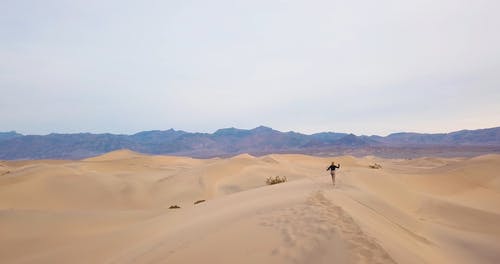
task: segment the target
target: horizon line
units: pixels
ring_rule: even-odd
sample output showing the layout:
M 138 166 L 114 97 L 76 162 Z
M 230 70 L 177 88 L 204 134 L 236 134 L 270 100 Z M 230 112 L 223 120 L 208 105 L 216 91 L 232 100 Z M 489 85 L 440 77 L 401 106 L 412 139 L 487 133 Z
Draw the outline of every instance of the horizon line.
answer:
M 215 134 L 217 131 L 227 129 L 233 129 L 251 131 L 260 128 L 266 128 L 283 133 L 296 133 L 306 135 L 311 135 L 323 133 L 331 133 L 348 134 L 352 134 L 358 136 L 380 136 L 385 137 L 394 134 L 405 133 L 428 134 L 447 134 L 462 131 L 468 131 L 490 129 L 496 128 L 500 127 L 500 126 L 496 126 L 479 128 L 469 129 L 471 128 L 466 128 L 444 132 L 427 132 L 405 131 L 392 132 L 385 135 L 371 134 L 372 135 L 362 134 L 359 135 L 352 132 L 332 131 L 323 131 L 311 133 L 306 133 L 292 130 L 284 131 L 273 128 L 269 126 L 261 125 L 253 128 L 240 128 L 232 126 L 230 127 L 225 127 L 217 129 L 211 132 L 187 131 L 189 130 L 171 128 L 165 129 L 156 129 L 144 130 L 138 131 L 134 133 L 124 133 L 102 132 L 91 132 L 87 131 L 73 132 L 52 132 L 44 134 L 34 134 L 17 132 L 16 130 L 4 131 L 0 131 L 0 133 L 14 133 L 19 134 L 23 136 L 46 136 L 54 134 L 64 135 L 75 134 L 92 134 L 96 135 L 103 134 L 119 135 L 130 136 L 145 132 L 166 131 L 170 131 L 170 130 L 195 134 Z

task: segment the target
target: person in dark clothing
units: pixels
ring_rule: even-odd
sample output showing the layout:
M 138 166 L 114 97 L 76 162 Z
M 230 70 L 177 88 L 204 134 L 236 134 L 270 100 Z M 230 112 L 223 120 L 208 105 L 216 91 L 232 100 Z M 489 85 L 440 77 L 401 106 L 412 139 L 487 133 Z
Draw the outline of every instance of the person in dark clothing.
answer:
M 334 187 L 335 185 L 335 170 L 340 168 L 340 164 L 339 164 L 336 166 L 333 161 L 332 164 L 327 168 L 327 172 L 329 169 L 331 174 L 333 185 Z

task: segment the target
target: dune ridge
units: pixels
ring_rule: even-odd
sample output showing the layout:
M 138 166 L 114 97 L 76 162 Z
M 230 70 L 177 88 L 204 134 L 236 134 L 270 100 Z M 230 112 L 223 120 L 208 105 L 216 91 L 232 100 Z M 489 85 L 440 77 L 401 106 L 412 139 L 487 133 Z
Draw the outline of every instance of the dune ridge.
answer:
M 0 161 L 0 263 L 193 263 L 198 262 L 223 263 L 497 263 L 500 259 L 500 230 L 497 226 L 500 220 L 500 155 L 487 155 L 471 158 L 454 158 L 384 159 L 372 156 L 360 158 L 350 156 L 320 157 L 291 154 L 274 154 L 258 157 L 245 154 L 225 159 L 197 159 L 182 157 L 145 155 L 126 150 L 122 150 L 79 161 L 40 160 L 34 161 Z M 337 175 L 337 186 L 333 189 L 329 175 L 325 170 L 332 160 L 343 165 Z M 265 178 L 286 175 L 288 182 L 271 186 L 265 185 Z M 382 164 L 382 169 L 372 169 L 367 166 L 374 163 Z M 180 209 L 168 209 L 172 205 L 179 205 Z M 195 205 L 194 201 L 207 200 Z

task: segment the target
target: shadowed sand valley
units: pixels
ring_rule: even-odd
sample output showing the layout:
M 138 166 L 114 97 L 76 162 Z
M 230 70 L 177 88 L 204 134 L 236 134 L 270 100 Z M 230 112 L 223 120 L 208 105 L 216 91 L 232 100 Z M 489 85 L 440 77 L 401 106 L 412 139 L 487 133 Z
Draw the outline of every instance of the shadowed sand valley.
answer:
M 224 159 L 195 159 L 183 157 L 153 156 L 122 150 L 79 161 L 42 160 L 0 162 L 0 263 L 288 263 L 499 263 L 500 256 L 500 155 L 488 155 L 471 158 L 421 158 L 409 160 L 371 157 L 357 158 L 349 156 L 326 158 L 301 155 L 270 155 L 255 157 L 246 154 Z M 337 174 L 337 185 L 333 189 L 329 174 L 325 170 L 332 160 L 342 165 Z M 285 176 L 289 182 L 266 186 L 266 177 Z M 383 168 L 373 169 L 369 165 L 378 163 Z M 177 204 L 179 209 L 168 209 Z

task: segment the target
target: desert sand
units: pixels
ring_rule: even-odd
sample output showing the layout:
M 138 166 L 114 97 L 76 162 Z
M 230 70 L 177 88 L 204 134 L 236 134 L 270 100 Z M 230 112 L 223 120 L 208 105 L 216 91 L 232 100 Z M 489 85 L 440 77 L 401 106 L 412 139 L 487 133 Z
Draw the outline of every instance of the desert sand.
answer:
M 183 157 L 152 156 L 121 150 L 93 158 L 77 161 L 38 160 L 34 161 L 0 161 L 0 263 L 500 263 L 500 155 L 489 155 L 472 158 L 422 158 L 410 160 L 384 159 L 373 157 L 356 158 L 349 156 L 323 158 L 300 155 L 271 155 L 255 157 L 246 154 L 226 159 L 195 159 Z M 329 173 L 324 171 L 332 161 L 340 163 L 341 167 L 337 174 L 337 185 L 333 189 Z M 266 177 L 285 176 L 289 182 L 266 186 Z M 368 168 L 373 163 L 381 164 L 381 169 Z M 180 209 L 168 209 L 177 204 Z

